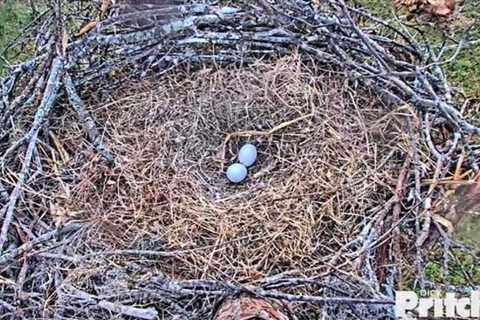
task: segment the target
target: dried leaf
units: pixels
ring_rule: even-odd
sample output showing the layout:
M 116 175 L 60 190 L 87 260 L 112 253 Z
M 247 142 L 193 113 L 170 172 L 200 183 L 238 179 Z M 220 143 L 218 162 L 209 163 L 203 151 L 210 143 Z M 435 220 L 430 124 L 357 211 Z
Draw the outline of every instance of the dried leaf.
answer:
M 439 215 L 434 214 L 432 217 L 436 222 L 444 226 L 447 230 L 449 234 L 453 234 L 455 229 L 452 223 L 447 219 Z
M 455 0 L 430 0 L 428 1 L 428 5 L 427 7 L 429 11 L 428 13 L 429 13 L 435 16 L 446 16 L 452 13 L 455 8 Z
M 239 298 L 226 300 L 219 309 L 214 320 L 288 320 L 288 317 L 282 313 L 272 304 L 264 300 L 245 296 Z
M 50 202 L 50 214 L 52 218 L 55 222 L 55 226 L 58 227 L 64 225 L 68 215 L 66 210 L 55 203 L 54 202 Z
M 68 38 L 69 38 L 67 30 L 64 29 L 63 31 L 62 40 L 62 53 L 65 57 L 67 49 L 68 45 Z
M 79 37 L 87 33 L 96 27 L 97 23 L 97 21 L 95 20 L 88 23 L 80 29 L 78 33 L 75 34 L 75 37 Z
M 49 134 L 60 156 L 63 165 L 68 163 L 71 159 L 70 155 L 68 153 L 65 149 L 60 141 L 56 135 L 51 131 L 50 130 Z
M 469 215 L 478 215 L 480 211 L 480 173 L 474 180 L 473 182 L 466 183 L 456 187 L 454 191 L 447 194 L 446 199 L 437 205 L 435 210 L 436 214 L 433 217 L 437 222 L 447 227 L 448 231 L 453 232 L 457 227 L 457 225 L 461 224 L 465 217 Z
M 402 7 L 406 8 L 409 12 L 416 13 L 426 13 L 435 16 L 445 16 L 449 15 L 454 11 L 456 4 L 456 0 L 394 0 L 394 4 L 398 7 Z
M 457 204 L 456 205 L 456 210 L 465 214 L 478 214 L 478 211 L 480 211 L 480 173 L 473 183 L 468 184 L 459 186 L 455 191 L 455 196 Z
M 102 2 L 100 12 L 100 17 L 102 18 L 106 16 L 107 12 L 108 9 L 111 3 L 111 0 L 102 0 Z

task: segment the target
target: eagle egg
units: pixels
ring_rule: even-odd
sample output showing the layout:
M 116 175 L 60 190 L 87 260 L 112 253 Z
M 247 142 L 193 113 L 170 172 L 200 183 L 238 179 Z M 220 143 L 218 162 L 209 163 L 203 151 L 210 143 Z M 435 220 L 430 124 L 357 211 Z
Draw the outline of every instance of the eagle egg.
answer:
M 239 183 L 243 181 L 246 178 L 247 174 L 247 169 L 244 164 L 238 163 L 236 163 L 229 166 L 226 173 L 228 180 L 234 183 Z
M 247 167 L 251 166 L 256 160 L 257 158 L 257 151 L 256 147 L 252 144 L 245 144 L 240 149 L 238 158 L 240 162 L 241 163 Z

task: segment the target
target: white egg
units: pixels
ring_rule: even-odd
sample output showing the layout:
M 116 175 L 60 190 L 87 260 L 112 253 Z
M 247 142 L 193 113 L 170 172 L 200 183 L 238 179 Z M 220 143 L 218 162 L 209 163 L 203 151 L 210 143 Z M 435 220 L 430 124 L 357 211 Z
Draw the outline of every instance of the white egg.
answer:
M 242 181 L 246 178 L 247 174 L 247 169 L 243 164 L 239 163 L 236 163 L 229 166 L 226 173 L 228 180 L 229 180 L 234 183 L 238 183 Z
M 257 150 L 255 146 L 251 144 L 246 144 L 244 145 L 243 145 L 239 152 L 239 154 L 238 158 L 241 163 L 247 167 L 251 166 L 256 160 L 257 158 Z

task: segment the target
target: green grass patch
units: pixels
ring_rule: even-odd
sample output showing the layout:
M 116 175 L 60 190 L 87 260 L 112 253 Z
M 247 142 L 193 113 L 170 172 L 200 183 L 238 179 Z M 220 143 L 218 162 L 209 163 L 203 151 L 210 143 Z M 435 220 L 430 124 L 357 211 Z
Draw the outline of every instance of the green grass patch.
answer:
M 476 46 L 463 50 L 455 60 L 446 66 L 447 73 L 453 83 L 463 89 L 466 95 L 471 96 L 480 97 L 480 44 L 476 45 Z
M 451 257 L 448 265 L 449 269 L 447 282 L 456 286 L 467 286 L 471 285 L 476 286 L 480 286 L 480 266 L 473 256 L 457 250 L 453 250 L 452 253 L 453 257 Z M 443 272 L 441 264 L 442 258 L 438 255 L 433 255 L 425 267 L 425 273 L 427 280 L 428 280 L 434 283 L 444 283 Z
M 480 252 L 480 216 L 468 215 L 465 220 L 457 229 L 455 235 L 456 238 L 467 245 L 472 247 L 476 250 Z
M 31 10 L 25 3 L 18 1 L 8 0 L 5 2 L 0 2 L 0 75 L 4 72 L 8 64 L 10 64 L 18 62 L 18 52 L 11 50 L 4 52 L 6 47 L 18 36 L 21 29 L 31 18 Z
M 380 17 L 386 18 L 390 16 L 393 9 L 392 2 L 393 1 L 387 0 L 389 1 L 375 0 L 357 0 L 355 2 L 368 9 L 369 9 L 370 13 L 373 15 Z
M 470 40 L 480 40 L 480 7 L 477 0 L 465 0 L 462 8 L 458 8 L 454 16 L 449 20 L 445 21 L 437 20 L 438 23 L 419 25 L 418 27 L 423 31 L 429 42 L 433 45 L 440 45 L 445 38 L 445 34 L 457 40 L 460 40 L 468 26 L 475 24 L 470 30 Z M 467 96 L 471 96 L 480 97 L 480 43 L 463 50 L 459 56 L 453 61 L 445 66 L 450 82 L 455 86 L 463 90 Z M 375 15 L 386 19 L 392 18 L 393 4 L 393 0 L 357 0 L 356 2 L 368 9 Z M 406 11 L 401 9 L 398 13 L 400 16 L 406 14 Z M 445 57 L 448 58 L 454 53 L 450 50 Z M 448 43 L 453 46 L 453 40 Z M 413 20 L 408 23 L 414 23 Z

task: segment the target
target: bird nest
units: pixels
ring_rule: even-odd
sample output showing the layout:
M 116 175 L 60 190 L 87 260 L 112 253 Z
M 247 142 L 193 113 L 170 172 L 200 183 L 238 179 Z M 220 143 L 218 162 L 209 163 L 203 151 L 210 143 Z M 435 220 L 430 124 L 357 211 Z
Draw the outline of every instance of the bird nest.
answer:
M 359 237 L 366 223 L 391 196 L 403 161 L 399 156 L 408 148 L 408 140 L 402 129 L 402 116 L 389 110 L 373 92 L 352 89 L 345 77 L 318 67 L 296 55 L 270 62 L 257 62 L 247 67 L 184 69 L 138 84 L 127 82 L 106 101 L 90 102 L 88 110 L 104 128 L 104 141 L 116 159 L 116 166 L 105 166 L 85 142 L 79 150 L 84 155 L 74 158 L 69 155 L 79 152 L 78 137 L 83 132 L 73 113 L 63 115 L 51 127 L 55 137 L 57 158 L 48 155 L 42 160 L 52 165 L 49 175 L 56 176 L 60 172 L 71 172 L 69 182 L 58 182 L 46 195 L 49 199 L 46 213 L 60 226 L 74 222 L 87 226 L 81 245 L 70 246 L 69 254 L 76 257 L 87 256 L 71 272 L 76 275 L 65 283 L 92 292 L 100 285 L 119 286 L 119 270 L 136 266 L 140 272 L 146 268 L 156 270 L 155 274 L 178 280 L 201 279 L 225 282 L 259 284 L 281 274 L 306 278 L 331 273 L 334 269 L 357 274 L 355 262 L 337 254 Z M 235 185 L 226 180 L 225 167 L 236 160 L 239 147 L 246 142 L 254 143 L 259 151 L 258 162 L 250 168 L 247 182 Z M 112 272 L 112 278 L 104 279 L 103 274 Z M 130 275 L 130 281 L 139 281 L 136 275 Z
M 446 80 L 439 56 L 424 54 L 426 49 L 387 23 L 341 1 L 329 1 L 322 4 L 286 0 L 277 2 L 164 5 L 129 13 L 117 7 L 72 4 L 52 1 L 51 6 L 23 35 L 35 43 L 33 58 L 12 69 L 2 81 L 1 120 L 5 125 L 0 133 L 1 197 L 0 266 L 1 310 L 28 318 L 109 318 L 113 315 L 140 318 L 202 319 L 213 316 L 221 299 L 244 295 L 278 302 L 291 319 L 326 316 L 372 318 L 392 318 L 393 290 L 404 287 L 405 281 L 427 288 L 423 270 L 427 249 L 440 238 L 447 258 L 451 229 L 465 214 L 478 209 L 478 183 L 472 180 L 478 168 L 478 149 L 475 141 L 480 129 L 463 117 L 464 108 Z M 248 142 L 257 145 L 259 156 L 243 184 L 231 184 L 225 177 L 225 168 L 235 161 L 240 146 Z M 67 23 L 80 21 L 78 16 L 92 18 L 74 36 Z M 462 183 L 452 194 L 447 186 Z
M 88 241 L 92 247 L 108 250 L 123 248 L 166 251 L 177 257 L 168 264 L 161 263 L 158 267 L 173 278 L 190 279 L 213 279 L 229 281 L 257 281 L 274 274 L 294 270 L 308 276 L 328 267 L 329 262 L 343 246 L 357 237 L 372 209 L 382 205 L 392 193 L 392 184 L 403 163 L 396 157 L 408 146 L 398 115 L 387 110 L 372 93 L 354 91 L 342 77 L 304 65 L 298 57 L 288 57 L 273 63 L 259 63 L 241 69 L 233 68 L 216 70 L 210 68 L 168 75 L 145 86 L 131 86 L 122 98 L 92 107 L 98 121 L 105 124 L 105 134 L 111 152 L 116 155 L 118 165 L 109 168 L 79 157 L 68 169 L 75 173 L 72 183 L 65 184 L 53 193 L 59 218 L 72 219 L 61 214 L 73 213 L 76 219 L 93 224 Z M 240 145 L 246 142 L 254 143 L 259 151 L 259 160 L 249 170 L 248 181 L 237 185 L 229 183 L 225 175 L 225 166 L 234 162 Z M 58 136 L 67 137 L 72 135 L 71 126 L 59 129 Z M 59 142 L 70 153 L 74 146 L 63 138 Z M 75 137 L 82 132 L 75 124 Z

